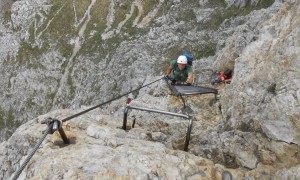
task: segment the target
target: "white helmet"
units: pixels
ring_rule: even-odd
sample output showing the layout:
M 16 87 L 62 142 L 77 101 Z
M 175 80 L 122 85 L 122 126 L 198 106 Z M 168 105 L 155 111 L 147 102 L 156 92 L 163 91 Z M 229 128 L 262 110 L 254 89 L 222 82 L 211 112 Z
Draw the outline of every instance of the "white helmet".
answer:
M 183 64 L 187 64 L 187 60 L 186 56 L 180 55 L 177 60 L 177 63 Z

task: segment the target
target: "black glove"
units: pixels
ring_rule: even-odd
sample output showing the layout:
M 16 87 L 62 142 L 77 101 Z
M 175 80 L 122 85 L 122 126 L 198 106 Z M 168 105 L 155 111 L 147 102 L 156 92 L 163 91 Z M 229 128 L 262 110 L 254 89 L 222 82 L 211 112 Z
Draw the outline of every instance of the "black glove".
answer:
M 169 77 L 169 75 L 166 75 L 165 78 L 166 79 L 172 82 L 171 83 L 173 86 L 176 82 L 177 81 Z
M 187 83 L 187 86 L 191 86 L 191 83 Z

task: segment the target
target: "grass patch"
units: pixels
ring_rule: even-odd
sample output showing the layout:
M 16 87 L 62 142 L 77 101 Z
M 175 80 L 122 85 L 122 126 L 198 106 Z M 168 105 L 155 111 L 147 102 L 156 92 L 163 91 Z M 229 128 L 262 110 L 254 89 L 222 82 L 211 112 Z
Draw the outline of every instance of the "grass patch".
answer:
M 215 8 L 216 6 L 220 7 L 224 7 L 224 9 L 227 5 L 226 1 L 224 0 L 212 0 L 205 2 L 205 7 L 211 8 Z
M 156 15 L 157 17 L 161 17 L 169 13 L 170 11 L 170 9 L 173 4 L 171 1 L 165 1 L 160 7 Z
M 27 41 L 22 41 L 21 43 L 20 41 L 20 46 L 18 50 L 18 53 L 16 57 L 16 60 L 18 64 L 26 67 L 29 69 L 41 69 L 45 68 L 43 66 L 38 60 L 42 55 L 43 54 L 47 52 L 49 48 L 49 45 L 46 43 L 45 42 L 41 48 L 40 48 L 36 46 L 32 46 L 31 43 L 25 42 Z
M 122 33 L 113 35 L 112 38 L 106 39 L 108 40 L 103 41 L 101 35 L 106 27 L 106 17 L 109 11 L 103 11 L 103 6 L 107 6 L 107 10 L 109 5 L 108 3 L 105 4 L 106 1 L 103 1 L 104 4 L 97 4 L 98 8 L 95 7 L 93 10 L 95 14 L 91 17 L 98 17 L 98 19 L 92 19 L 93 22 L 89 23 L 88 29 L 93 28 L 89 25 L 96 24 L 97 24 L 96 28 L 94 27 L 94 29 L 97 33 L 90 37 L 86 39 L 84 44 L 82 46 L 80 51 L 84 54 L 101 54 L 101 57 L 106 57 L 107 54 L 115 51 L 124 40 L 128 40 L 129 38 L 133 38 L 147 30 L 137 28 L 132 26 L 135 19 L 138 15 L 138 8 L 135 6 L 133 14 L 127 21 L 121 29 Z M 126 14 L 129 14 L 131 7 L 131 3 L 126 1 L 126 3 L 120 4 L 116 7 L 115 18 L 111 28 L 117 28 L 119 23 L 125 20 Z M 95 63 L 98 63 L 102 60 L 93 58 Z M 99 11 L 103 12 L 99 15 Z
M 124 3 L 116 5 L 117 6 L 118 6 L 115 11 L 115 18 L 113 24 L 112 22 L 112 27 L 113 29 L 117 28 L 118 24 L 126 19 L 126 14 L 129 14 L 131 9 L 131 2 L 126 1 L 126 3 Z
M 35 46 L 31 44 L 35 44 L 35 29 L 34 22 L 32 22 L 29 27 L 28 31 L 29 33 L 29 37 L 28 41 L 24 40 L 20 42 L 20 46 L 18 50 L 18 53 L 16 57 L 16 60 L 19 65 L 23 65 L 30 69 L 33 68 L 33 69 L 42 68 L 42 65 L 36 60 L 40 58 L 42 54 L 47 52 L 49 48 L 49 45 L 46 40 L 41 47 Z
M 5 139 L 7 139 L 12 135 L 16 128 L 20 126 L 22 123 L 22 122 L 15 119 L 14 114 L 15 114 L 14 110 L 11 105 L 6 113 L 0 106 L 0 129 L 5 129 Z
M 74 6 L 73 11 L 70 12 L 74 17 L 71 19 L 75 18 L 75 23 L 79 23 L 82 18 L 83 18 L 85 13 L 89 6 L 91 2 L 90 0 L 81 0 L 79 1 L 69 1 L 70 5 Z M 60 5 L 62 5 L 63 0 L 62 2 L 61 0 Z M 76 13 L 76 18 L 75 16 Z
M 7 25 L 10 21 L 11 23 L 11 12 L 10 11 L 6 11 L 4 14 L 3 19 L 4 20 L 3 23 L 4 25 L 9 26 Z
M 183 21 L 188 22 L 196 19 L 196 16 L 193 10 L 194 9 L 186 9 L 188 10 L 184 10 L 182 13 L 181 11 L 179 15 L 178 13 L 177 20 L 178 21 Z
M 106 53 L 102 50 L 101 50 L 103 42 L 102 39 L 101 35 L 104 31 L 106 27 L 106 17 L 108 13 L 109 3 L 108 1 L 103 0 L 101 1 L 97 1 L 94 5 L 91 10 L 91 18 L 88 24 L 87 24 L 84 36 L 84 41 L 78 54 L 84 54 L 92 56 L 91 55 L 96 52 L 101 53 L 104 57 Z
M 195 59 L 199 59 L 211 56 L 214 56 L 216 51 L 216 45 L 215 43 L 211 43 L 209 44 L 208 44 L 204 47 L 203 48 L 199 48 L 199 50 L 195 50 L 194 52 L 195 56 L 194 55 Z
M 5 127 L 5 114 L 0 105 L 0 130 L 4 129 Z
M 43 33 L 41 37 L 43 41 L 47 43 L 48 44 L 56 44 L 56 48 L 59 50 L 63 57 L 68 57 L 71 55 L 73 47 L 69 44 L 69 40 L 75 37 L 77 33 L 78 29 L 74 26 L 75 22 L 74 15 L 74 11 L 73 4 L 71 0 L 66 1 L 58 0 L 54 0 L 53 5 L 51 9 L 47 15 L 47 21 L 44 22 L 43 25 L 38 28 L 37 29 L 37 34 L 42 33 Z
M 76 92 L 76 88 L 73 84 L 73 82 L 72 77 L 70 72 L 67 79 L 67 84 L 70 90 L 70 91 L 68 99 L 71 99 L 75 96 Z
M 29 25 L 28 34 L 29 32 L 29 37 L 28 42 L 33 43 L 35 43 L 35 23 L 33 22 Z M 36 16 L 36 19 L 40 17 L 41 16 Z
M 138 9 L 135 5 L 134 8 L 134 10 L 132 16 L 130 17 L 122 28 L 123 29 L 121 29 L 123 33 L 127 32 L 129 36 L 133 36 L 137 35 L 138 31 L 138 28 L 133 27 L 133 22 L 138 15 Z
M 255 7 L 256 10 L 266 8 L 271 6 L 275 1 L 276 0 L 260 0 L 256 6 Z
M 50 100 L 52 102 L 56 94 L 55 92 L 50 92 L 46 94 L 46 100 Z
M 147 1 L 143 1 L 143 12 L 140 20 L 153 10 L 156 5 L 157 4 L 158 4 L 156 0 L 145 0 Z
M 28 98 L 25 103 L 26 103 L 27 107 L 30 108 L 31 108 L 37 104 L 33 101 L 33 99 L 32 98 Z
M 218 4 L 219 4 L 217 8 L 215 8 L 214 12 L 210 15 L 210 19 L 207 21 L 202 23 L 200 29 L 211 29 L 215 30 L 219 29 L 220 25 L 224 22 L 225 19 L 228 19 L 233 18 L 239 16 L 245 16 L 252 12 L 253 10 L 257 10 L 269 7 L 270 6 L 274 3 L 275 0 L 262 0 L 257 3 L 257 5 L 251 5 L 251 1 L 249 0 L 245 2 L 247 3 L 246 4 L 245 7 L 241 8 L 239 8 L 234 6 L 227 8 L 225 7 L 227 6 L 225 2 L 223 1 L 219 1 Z

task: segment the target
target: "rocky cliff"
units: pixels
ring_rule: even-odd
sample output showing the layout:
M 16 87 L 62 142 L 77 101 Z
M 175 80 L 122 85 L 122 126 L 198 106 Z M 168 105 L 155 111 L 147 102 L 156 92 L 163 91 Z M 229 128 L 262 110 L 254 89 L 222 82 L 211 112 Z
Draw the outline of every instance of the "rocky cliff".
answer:
M 44 114 L 52 110 L 64 108 L 77 108 L 83 105 L 96 104 L 143 84 L 146 78 L 162 75 L 170 60 L 175 58 L 184 51 L 190 52 L 196 59 L 195 71 L 197 74 L 196 83 L 208 83 L 213 74 L 223 68 L 210 66 L 216 57 L 205 60 L 204 57 L 211 57 L 224 47 L 225 40 L 235 32 L 235 27 L 248 21 L 251 16 L 244 16 L 255 10 L 270 6 L 274 1 L 229 2 L 219 1 L 139 1 L 112 1 L 104 0 L 90 1 L 33 0 L 11 1 L 1 1 L 1 23 L 0 27 L 1 35 L 0 60 L 1 84 L 0 91 L 2 95 L 0 113 L 4 123 L 0 125 L 1 133 L 1 140 L 8 138 L 17 126 L 39 115 Z M 254 23 L 259 23 L 260 16 Z
M 108 1 L 104 0 L 82 1 L 55 1 L 32 1 L 2 2 L 2 7 L 11 5 L 10 11 L 1 14 L 1 61 L 2 103 L 1 114 L 3 125 L 3 136 L 11 133 L 20 121 L 24 123 L 7 141 L 3 141 L 0 147 L 1 177 L 7 179 L 17 170 L 42 134 L 46 127 L 41 121 L 48 117 L 61 119 L 87 108 L 82 105 L 91 105 L 99 103 L 160 78 L 169 60 L 174 58 L 184 51 L 190 51 L 195 56 L 194 71 L 196 75 L 195 83 L 210 86 L 208 82 L 217 76 L 217 72 L 227 67 L 234 68 L 234 77 L 231 84 L 219 87 L 219 99 L 216 103 L 211 95 L 186 97 L 190 115 L 197 119 L 194 123 L 188 152 L 181 151 L 188 123 L 181 119 L 168 116 L 131 111 L 130 116 L 135 115 L 137 120 L 136 127 L 126 132 L 121 130 L 125 97 L 99 109 L 69 121 L 63 125 L 71 144 L 63 145 L 57 133 L 48 136 L 20 177 L 25 179 L 221 179 L 225 170 L 230 172 L 235 180 L 244 178 L 253 179 L 299 179 L 299 87 L 297 83 L 299 79 L 299 2 L 291 0 L 287 1 L 180 1 Z M 182 101 L 170 94 L 164 82 L 161 81 L 135 93 L 134 105 L 171 111 L 181 113 Z M 52 111 L 26 123 L 26 119 Z M 60 110 L 66 107 L 75 109 Z

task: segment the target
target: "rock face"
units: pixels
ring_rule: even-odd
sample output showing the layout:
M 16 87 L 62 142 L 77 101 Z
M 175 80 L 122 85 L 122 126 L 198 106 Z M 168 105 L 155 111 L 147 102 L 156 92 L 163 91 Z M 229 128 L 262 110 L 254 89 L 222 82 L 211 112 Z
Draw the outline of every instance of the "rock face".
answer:
M 181 151 L 184 143 L 188 122 L 179 118 L 136 111 L 131 111 L 128 126 L 132 123 L 133 114 L 136 119 L 136 127 L 124 132 L 121 128 L 126 97 L 71 120 L 63 125 L 71 144 L 65 146 L 57 133 L 48 136 L 21 175 L 20 179 L 185 179 L 222 179 L 222 174 L 230 173 L 233 179 L 299 179 L 299 119 L 300 115 L 299 102 L 300 95 L 299 84 L 300 75 L 299 71 L 300 39 L 299 19 L 300 2 L 292 0 L 277 1 L 268 8 L 256 10 L 242 16 L 230 16 L 218 23 L 218 12 L 223 12 L 222 17 L 228 17 L 222 8 L 239 12 L 240 7 L 248 8 L 249 1 L 226 1 L 226 5 L 204 1 L 191 2 L 171 1 L 158 1 L 148 4 L 143 1 L 133 1 L 130 5 L 123 1 L 114 2 L 94 0 L 86 4 L 80 4 L 57 1 L 16 1 L 12 6 L 10 19 L 1 24 L 1 73 L 0 80 L 4 85 L 0 87 L 2 93 L 0 114 L 5 126 L 2 138 L 17 125 L 15 119 L 24 119 L 59 108 L 72 107 L 77 110 L 56 110 L 23 124 L 8 140 L 1 143 L 0 147 L 1 179 L 8 179 L 16 171 L 43 133 L 46 126 L 39 123 L 47 117 L 62 119 L 86 108 L 81 106 L 99 103 L 160 78 L 169 60 L 178 56 L 178 52 L 190 50 L 195 57 L 194 70 L 196 76 L 195 83 L 207 86 L 217 71 L 227 68 L 234 68 L 234 76 L 231 84 L 218 86 L 220 99 L 216 102 L 211 95 L 184 97 L 189 109 L 188 114 L 195 117 L 188 153 Z M 182 103 L 179 98 L 172 96 L 162 80 L 134 93 L 133 105 L 182 113 Z M 262 1 L 250 1 L 251 7 L 258 7 Z M 68 16 L 69 12 L 73 12 L 69 21 L 62 20 L 60 16 Z M 103 13 L 103 18 L 95 18 L 97 13 Z M 108 7 L 101 11 L 97 11 L 101 7 Z M 7 14 L 1 14 L 4 21 Z M 185 11 L 182 7 L 193 9 Z
M 216 72 L 223 67 L 214 68 L 212 64 L 218 49 L 222 49 L 224 41 L 235 32 L 235 27 L 248 20 L 252 16 L 235 16 L 244 14 L 232 5 L 219 2 L 213 3 L 206 1 L 151 1 L 119 1 L 95 0 L 88 3 L 81 1 L 69 1 L 65 2 L 60 0 L 23 0 L 21 1 L 3 1 L 2 6 L 11 5 L 6 12 L 1 11 L 0 38 L 0 72 L 2 72 L 0 79 L 1 85 L 0 92 L 4 95 L 0 97 L 1 103 L 0 113 L 5 122 L 0 128 L 0 141 L 7 139 L 18 125 L 49 111 L 62 108 L 77 108 L 83 105 L 96 104 L 137 87 L 145 81 L 147 77 L 154 77 L 163 74 L 170 60 L 177 58 L 184 51 L 190 52 L 195 58 L 196 83 L 209 83 L 214 72 Z M 248 12 L 270 6 L 274 0 L 269 0 L 263 5 L 247 5 Z M 237 10 L 237 14 L 231 12 Z M 209 57 L 206 61 L 205 57 Z
M 52 135 L 48 135 L 46 139 L 34 156 L 27 167 L 20 176 L 20 179 L 125 179 L 185 179 L 213 179 L 214 176 L 220 176 L 220 172 L 225 168 L 221 166 L 215 167 L 212 161 L 178 150 L 171 150 L 154 138 L 151 140 L 148 133 L 140 128 L 133 129 L 127 132 L 119 128 L 122 123 L 122 116 L 98 115 L 103 112 L 96 111 L 80 117 L 66 123 L 63 127 L 71 143 L 70 145 L 64 145 L 57 131 Z M 20 127 L 8 141 L 1 144 L 1 158 L 2 166 L 1 177 L 5 179 L 9 178 L 13 169 L 17 167 L 19 163 L 20 157 L 28 153 L 33 142 L 37 140 L 47 126 L 37 123 L 48 116 L 57 117 L 75 113 L 75 111 L 65 110 L 63 111 L 58 111 L 42 116 L 35 120 L 31 121 Z M 169 121 L 179 121 L 174 118 Z
M 285 4 L 279 12 L 269 20 L 265 22 L 264 26 L 260 28 L 259 35 L 256 40 L 250 44 L 244 49 L 239 58 L 235 59 L 235 73 L 234 82 L 223 92 L 227 96 L 222 96 L 223 112 L 231 127 L 235 127 L 239 128 L 245 123 L 248 127 L 247 128 L 257 131 L 263 131 L 269 138 L 290 143 L 294 143 L 299 145 L 299 133 L 298 129 L 299 125 L 298 121 L 299 117 L 299 82 L 300 78 L 299 73 L 299 58 L 300 52 L 298 39 L 300 32 L 298 26 L 300 19 L 294 17 L 298 16 L 299 4 L 291 5 Z

